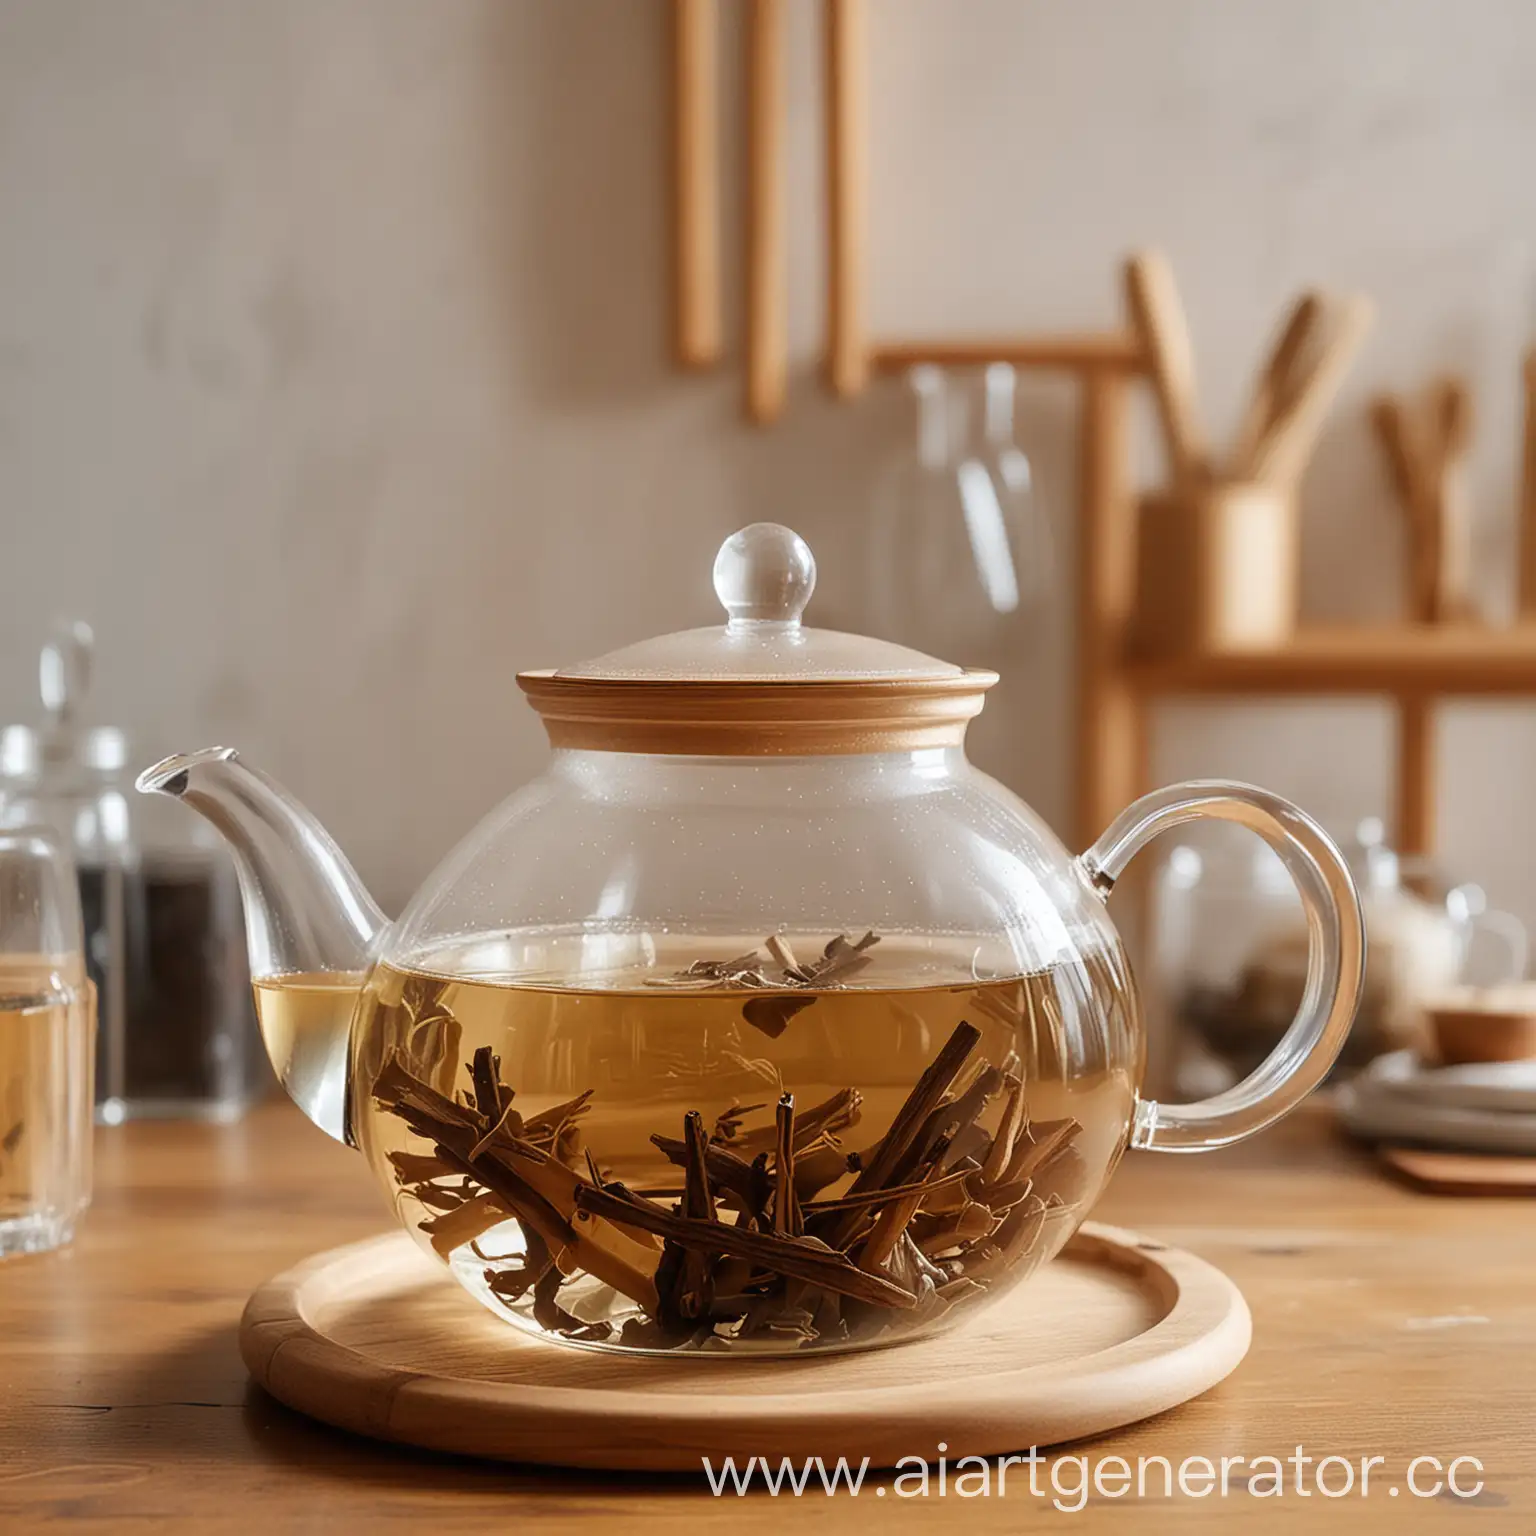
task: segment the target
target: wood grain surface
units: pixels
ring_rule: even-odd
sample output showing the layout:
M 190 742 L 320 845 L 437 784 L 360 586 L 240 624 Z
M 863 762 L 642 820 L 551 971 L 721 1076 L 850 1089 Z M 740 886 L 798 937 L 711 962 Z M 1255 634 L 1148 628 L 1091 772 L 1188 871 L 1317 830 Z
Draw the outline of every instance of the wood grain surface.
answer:
M 1151 1486 L 1145 1499 L 1094 1496 L 1081 1514 L 1067 1519 L 1013 1471 L 1003 1498 L 899 1497 L 888 1476 L 878 1503 L 838 1496 L 712 1498 L 701 1476 L 546 1472 L 404 1451 L 315 1425 L 251 1385 L 238 1352 L 238 1319 L 249 1295 L 265 1278 L 322 1248 L 377 1232 L 385 1207 L 360 1160 L 278 1105 L 232 1128 L 140 1124 L 98 1134 L 98 1197 L 72 1250 L 0 1263 L 0 1530 L 200 1531 L 588 1531 L 622 1519 L 626 1533 L 769 1530 L 805 1521 L 809 1530 L 848 1530 L 876 1515 L 882 1529 L 1077 1530 L 1305 1531 L 1528 1532 L 1536 1519 L 1536 1282 L 1536 1224 L 1525 1202 L 1423 1195 L 1384 1180 L 1368 1154 L 1343 1145 L 1319 1107 L 1241 1147 L 1197 1159 L 1132 1155 L 1096 1214 L 1198 1252 L 1237 1281 L 1253 1310 L 1254 1344 L 1238 1372 L 1193 1403 L 1076 1448 L 1084 1456 L 1220 1456 L 1379 1455 L 1396 1486 L 1412 1456 L 1479 1456 L 1486 1486 L 1475 1500 L 1373 1496 L 1193 1497 Z
M 400 1230 L 320 1254 L 258 1288 L 241 1319 L 241 1349 L 255 1380 L 286 1404 L 339 1428 L 427 1449 L 566 1467 L 697 1472 L 701 1456 L 840 1457 L 891 1468 L 917 1444 L 947 1440 L 958 1457 L 1054 1445 L 1136 1422 L 1196 1397 L 1236 1369 L 1250 1342 L 1250 1316 L 1239 1292 L 1219 1270 L 1188 1252 L 1122 1229 L 1089 1222 L 1044 1271 L 944 1335 L 889 1348 L 777 1361 L 694 1354 L 650 1359 L 556 1345 L 509 1327 L 464 1292 L 443 1267 Z
M 1093 374 L 1102 370 L 1132 376 L 1144 371 L 1145 359 L 1139 339 L 1128 330 L 1097 333 L 1033 334 L 881 340 L 870 344 L 869 367 L 880 373 L 902 373 L 924 362 L 947 368 L 982 368 L 993 362 L 1008 362 L 1021 369 Z
M 1380 1149 L 1379 1155 L 1384 1166 L 1424 1190 L 1439 1194 L 1462 1197 L 1536 1195 L 1536 1157 L 1510 1157 L 1403 1147 L 1387 1146 Z
M 1283 647 L 1183 657 L 1130 658 L 1125 669 L 1132 685 L 1147 692 L 1299 694 L 1402 693 L 1455 696 L 1526 696 L 1536 693 L 1536 625 L 1522 623 L 1504 628 L 1469 624 L 1418 625 L 1306 625 Z

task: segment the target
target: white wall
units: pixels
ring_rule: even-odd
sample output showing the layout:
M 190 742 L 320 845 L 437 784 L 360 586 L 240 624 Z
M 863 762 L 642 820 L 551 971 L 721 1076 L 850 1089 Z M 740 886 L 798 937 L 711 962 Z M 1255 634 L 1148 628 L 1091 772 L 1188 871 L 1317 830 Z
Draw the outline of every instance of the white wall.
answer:
M 909 439 L 901 386 L 885 384 L 853 408 L 831 404 L 814 380 L 820 319 L 818 12 L 795 0 L 792 126 L 794 392 L 785 422 L 767 434 L 740 425 L 736 377 L 682 379 L 667 364 L 664 6 L 641 0 L 0 0 L 0 719 L 32 718 L 34 648 L 53 614 L 88 616 L 100 636 L 102 715 L 135 728 L 145 755 L 219 739 L 238 744 L 309 798 L 391 904 L 476 816 L 538 767 L 544 744 L 512 674 L 712 615 L 707 570 L 717 541 L 739 523 L 770 515 L 798 526 L 819 552 L 821 623 L 868 623 L 861 559 L 873 479 Z M 1318 280 L 1371 290 L 1382 321 L 1307 483 L 1307 602 L 1316 615 L 1385 616 L 1399 603 L 1401 553 L 1394 515 L 1359 416 L 1364 394 L 1454 364 L 1477 380 L 1480 567 L 1491 605 L 1508 604 L 1518 352 L 1532 333 L 1536 270 L 1536 9 L 1523 0 L 1078 0 L 881 0 L 874 8 L 873 318 L 884 331 L 1096 326 L 1113 318 L 1119 256 L 1136 242 L 1165 244 L 1185 286 L 1209 415 L 1228 428 L 1272 318 L 1299 284 Z M 1336 821 L 1384 808 L 1387 717 L 1368 706 L 1169 710 L 1158 732 L 1158 774 L 1230 773 L 1271 782 Z M 1533 708 L 1456 710 L 1448 738 L 1443 812 L 1449 861 L 1536 920 Z M 976 732 L 977 756 L 1064 826 L 1070 794 L 1069 614 L 959 659 L 996 662 L 1008 674 Z M 1062 539 L 1070 540 L 1073 404 L 1064 385 L 1033 382 L 1020 419 Z M 730 100 L 737 101 L 737 13 L 728 6 Z

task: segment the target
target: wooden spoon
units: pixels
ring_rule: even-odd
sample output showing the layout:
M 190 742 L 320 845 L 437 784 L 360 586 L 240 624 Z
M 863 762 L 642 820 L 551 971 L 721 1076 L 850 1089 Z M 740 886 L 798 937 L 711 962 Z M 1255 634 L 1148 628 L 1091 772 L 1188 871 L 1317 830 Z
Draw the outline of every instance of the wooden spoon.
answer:
M 1323 312 L 1323 298 L 1316 290 L 1308 290 L 1297 299 L 1256 382 L 1246 415 L 1238 432 L 1229 463 L 1229 473 L 1234 480 L 1247 480 L 1253 478 L 1258 450 L 1282 404 L 1294 395 L 1294 380 L 1304 351 Z
M 1148 360 L 1159 413 L 1168 448 L 1175 481 L 1181 482 L 1202 477 L 1209 468 L 1204 435 L 1197 418 L 1192 349 L 1186 320 L 1171 267 L 1160 251 L 1146 251 L 1133 254 L 1125 264 L 1124 281 L 1129 318 Z
M 1254 458 L 1255 477 L 1281 485 L 1293 485 L 1299 480 L 1317 440 L 1326 414 L 1374 318 L 1374 305 L 1362 294 L 1342 298 L 1333 308 L 1327 331 L 1310 366 L 1296 370 L 1296 391 L 1293 398 L 1279 406 Z

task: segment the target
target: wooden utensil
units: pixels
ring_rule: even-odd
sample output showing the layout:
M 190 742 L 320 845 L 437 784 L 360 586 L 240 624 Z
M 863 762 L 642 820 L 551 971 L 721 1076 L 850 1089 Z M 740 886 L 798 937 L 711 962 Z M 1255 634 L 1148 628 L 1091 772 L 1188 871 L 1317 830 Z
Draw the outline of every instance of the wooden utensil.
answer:
M 1373 431 L 1383 452 L 1394 493 L 1403 509 L 1416 509 L 1423 495 L 1424 474 L 1420 446 L 1412 439 L 1401 401 L 1397 397 L 1384 394 L 1371 401 L 1369 416 Z
M 1251 480 L 1256 472 L 1255 460 L 1260 446 L 1271 427 L 1277 410 L 1294 387 L 1291 382 L 1323 311 L 1322 295 L 1312 289 L 1299 297 L 1277 337 L 1269 357 L 1257 378 L 1247 412 L 1238 431 L 1229 462 L 1229 476 L 1236 480 Z
M 1165 256 L 1157 251 L 1143 251 L 1130 256 L 1124 268 L 1125 297 L 1132 330 L 1138 335 L 1151 372 L 1154 391 L 1176 484 L 1205 477 L 1209 467 L 1204 435 L 1197 416 L 1193 358 L 1186 318 L 1171 268 Z
M 1254 456 L 1254 477 L 1280 484 L 1297 484 L 1312 451 L 1327 412 L 1374 318 L 1374 305 L 1363 295 L 1349 295 L 1328 306 L 1321 326 L 1315 322 L 1308 330 L 1308 339 L 1318 336 L 1314 357 L 1296 364 L 1291 371 L 1296 387 L 1277 407 Z
M 1465 467 L 1472 434 L 1472 402 L 1469 388 L 1460 379 L 1444 378 L 1432 387 L 1422 408 L 1414 413 L 1406 402 L 1386 394 L 1372 403 L 1370 421 L 1386 460 L 1390 481 L 1405 515 L 1409 547 L 1409 611 L 1418 622 L 1437 623 L 1471 615 L 1471 522 L 1465 483 Z
M 1437 486 L 1440 562 L 1439 602 L 1441 619 L 1472 617 L 1471 586 L 1472 520 L 1467 472 L 1473 429 L 1473 401 L 1469 385 L 1462 379 L 1448 376 L 1436 385 L 1432 396 L 1435 424 L 1438 430 L 1438 475 Z
M 674 123 L 673 128 L 675 244 L 674 248 L 676 351 L 679 363 L 686 368 L 707 368 L 718 362 L 721 350 L 718 104 L 718 0 L 673 0 Z
M 1464 379 L 1454 376 L 1446 376 L 1436 383 L 1433 393 L 1436 418 L 1440 433 L 1441 456 L 1451 460 L 1463 458 L 1470 449 L 1473 426 L 1472 395 Z
M 1392 487 L 1405 516 L 1409 554 L 1409 613 L 1416 621 L 1435 623 L 1440 617 L 1441 527 L 1431 488 L 1431 473 L 1425 462 L 1426 445 L 1421 443 L 1401 401 L 1392 395 L 1383 395 L 1371 402 L 1370 422 L 1385 458 Z
M 750 0 L 747 30 L 747 91 L 748 105 L 746 387 L 746 409 L 751 420 L 760 424 L 775 420 L 783 408 L 787 377 L 787 280 L 785 260 L 784 145 L 785 30 L 783 0 Z

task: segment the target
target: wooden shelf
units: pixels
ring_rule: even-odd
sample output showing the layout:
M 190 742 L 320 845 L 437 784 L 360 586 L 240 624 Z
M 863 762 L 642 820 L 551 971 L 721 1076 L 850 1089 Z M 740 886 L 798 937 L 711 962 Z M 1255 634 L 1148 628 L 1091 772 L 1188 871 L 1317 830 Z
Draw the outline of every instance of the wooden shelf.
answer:
M 1026 370 L 1091 371 L 1101 369 L 1137 375 L 1145 368 L 1145 357 L 1135 337 L 1126 331 L 1085 334 L 916 339 L 875 342 L 869 350 L 869 366 L 876 373 L 901 372 L 920 363 L 959 368 L 983 366 L 993 362 L 1005 362 Z
M 1536 695 L 1536 622 L 1504 628 L 1466 625 L 1320 626 L 1303 629 L 1285 649 L 1160 658 L 1129 656 L 1124 664 L 1127 682 L 1144 693 L 1304 695 L 1378 693 L 1399 696 L 1474 695 Z

